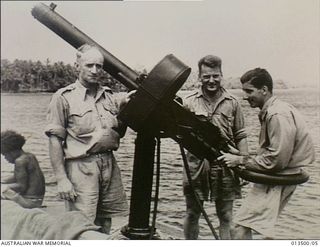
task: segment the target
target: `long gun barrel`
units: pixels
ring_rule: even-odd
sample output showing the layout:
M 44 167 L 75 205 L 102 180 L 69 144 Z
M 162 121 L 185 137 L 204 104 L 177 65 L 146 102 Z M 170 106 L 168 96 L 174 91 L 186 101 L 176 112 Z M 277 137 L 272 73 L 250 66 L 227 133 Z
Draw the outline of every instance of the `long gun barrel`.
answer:
M 34 7 L 31 12 L 36 19 L 74 47 L 78 48 L 84 44 L 91 44 L 97 46 L 100 50 L 104 57 L 104 70 L 120 82 L 126 86 L 129 90 L 138 89 L 136 98 L 130 102 L 120 115 L 119 118 L 127 123 L 133 130 L 150 129 L 152 125 L 156 131 L 161 130 L 165 132 L 167 136 L 182 143 L 187 149 L 200 158 L 215 159 L 219 152 L 217 151 L 225 148 L 225 144 L 222 139 L 218 128 L 210 123 L 203 121 L 192 113 L 187 110 L 178 102 L 173 99 L 176 92 L 182 85 L 188 76 L 191 69 L 186 66 L 180 61 L 172 55 L 167 56 L 150 72 L 148 76 L 141 85 L 137 85 L 139 74 L 134 71 L 73 25 L 53 10 L 57 6 L 51 3 L 50 7 L 42 3 L 38 3 Z M 176 135 L 185 135 L 182 139 Z
M 130 90 L 139 88 L 136 82 L 138 74 L 122 62 L 107 51 L 101 46 L 65 19 L 54 11 L 55 5 L 52 4 L 50 7 L 42 3 L 37 3 L 34 7 L 31 12 L 36 19 L 55 33 L 76 49 L 87 43 L 98 47 L 104 57 L 104 69 L 111 75 L 120 82 L 124 84 Z

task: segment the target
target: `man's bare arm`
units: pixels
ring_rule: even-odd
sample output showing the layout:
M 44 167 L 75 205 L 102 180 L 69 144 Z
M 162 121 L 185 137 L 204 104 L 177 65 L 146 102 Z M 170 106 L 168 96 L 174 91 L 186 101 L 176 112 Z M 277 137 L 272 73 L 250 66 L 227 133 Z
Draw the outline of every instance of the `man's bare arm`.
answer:
M 23 156 L 15 160 L 15 167 L 14 172 L 15 182 L 8 185 L 8 187 L 17 192 L 18 193 L 22 193 L 26 192 L 28 185 L 29 174 L 28 173 L 28 167 L 29 159 L 24 156 Z
M 52 166 L 56 176 L 58 188 L 58 192 L 60 196 L 60 198 L 67 200 L 75 201 L 77 195 L 72 184 L 68 178 L 65 169 L 65 165 L 62 140 L 59 137 L 52 135 L 49 138 L 49 153 Z
M 247 155 L 249 151 L 248 150 L 247 138 L 244 138 L 240 140 L 237 144 L 237 148 L 240 152 L 241 155 Z
M 1 184 L 5 184 L 14 183 L 16 181 L 15 176 L 10 174 L 10 175 L 5 176 L 2 178 L 1 179 Z

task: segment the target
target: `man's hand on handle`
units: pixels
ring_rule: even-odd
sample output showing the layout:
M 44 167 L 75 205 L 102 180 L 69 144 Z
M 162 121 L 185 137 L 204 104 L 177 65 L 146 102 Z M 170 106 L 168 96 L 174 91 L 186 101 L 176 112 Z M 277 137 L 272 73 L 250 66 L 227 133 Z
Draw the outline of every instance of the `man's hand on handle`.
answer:
M 230 152 L 226 153 L 222 151 L 221 150 L 222 155 L 217 158 L 219 160 L 224 162 L 227 166 L 231 168 L 236 167 L 243 165 L 243 156 L 240 155 L 240 151 L 230 145 L 228 145 L 229 149 L 229 151 Z

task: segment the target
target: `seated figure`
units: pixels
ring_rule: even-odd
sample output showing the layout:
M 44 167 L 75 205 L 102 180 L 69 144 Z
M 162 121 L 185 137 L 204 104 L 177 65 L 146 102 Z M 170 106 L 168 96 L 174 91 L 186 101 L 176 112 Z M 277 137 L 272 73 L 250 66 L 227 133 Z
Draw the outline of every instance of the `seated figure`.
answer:
M 34 154 L 25 152 L 22 148 L 25 143 L 25 139 L 22 135 L 10 130 L 1 132 L 1 153 L 8 162 L 14 165 L 14 175 L 1 180 L 1 198 L 14 201 L 24 208 L 30 208 L 41 207 L 45 192 L 45 179 Z

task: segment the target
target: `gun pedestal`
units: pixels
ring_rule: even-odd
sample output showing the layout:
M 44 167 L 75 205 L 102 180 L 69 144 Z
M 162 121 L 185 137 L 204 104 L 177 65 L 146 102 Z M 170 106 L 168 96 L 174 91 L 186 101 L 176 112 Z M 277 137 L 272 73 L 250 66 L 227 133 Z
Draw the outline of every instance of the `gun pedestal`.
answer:
M 132 183 L 131 195 L 130 208 L 129 221 L 128 225 L 121 229 L 122 234 L 130 239 L 150 239 L 151 229 L 149 225 L 149 218 L 150 212 L 151 200 L 153 177 L 154 160 L 155 144 L 155 138 L 151 135 L 147 133 L 139 132 L 136 139 L 135 144 L 135 150 L 133 170 Z
M 161 105 L 165 104 L 171 101 L 190 73 L 190 69 L 180 61 L 172 55 L 168 55 L 156 65 L 139 87 L 135 96 L 125 107 L 120 114 L 118 118 L 127 123 L 132 129 L 137 130 L 137 137 L 135 143 L 135 150 L 132 183 L 129 220 L 128 226 L 125 226 L 122 230 L 123 235 L 131 239 L 151 239 L 155 236 L 150 235 L 156 232 L 149 226 L 149 222 L 152 188 L 154 163 L 155 143 L 155 137 L 158 136 L 161 129 L 161 124 L 156 122 L 156 117 L 162 110 Z

